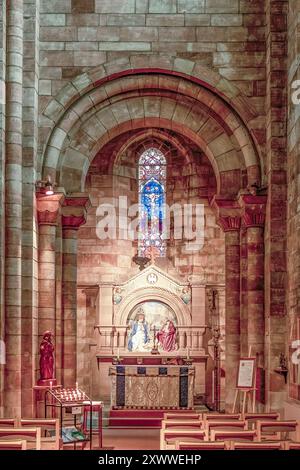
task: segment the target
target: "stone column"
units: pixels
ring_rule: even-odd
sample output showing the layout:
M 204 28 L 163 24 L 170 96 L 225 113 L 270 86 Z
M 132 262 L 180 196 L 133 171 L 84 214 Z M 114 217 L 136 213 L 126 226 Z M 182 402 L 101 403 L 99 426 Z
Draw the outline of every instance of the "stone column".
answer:
M 6 81 L 6 140 L 5 151 L 6 155 L 5 172 L 5 253 L 6 257 L 5 264 L 5 337 L 7 350 L 5 372 L 5 412 L 7 416 L 17 417 L 21 415 L 22 399 L 22 328 L 21 320 L 22 314 L 21 304 L 22 300 L 21 264 L 22 248 L 22 114 L 23 55 L 23 0 L 12 0 L 7 2 Z
M 4 268 L 5 260 L 5 225 L 3 222 L 0 227 L 0 308 L 2 313 L 0 316 L 0 350 L 4 354 L 3 350 L 5 343 L 5 316 L 3 313 L 5 310 L 4 306 L 5 302 L 5 288 L 4 290 L 5 276 Z M 0 113 L 2 117 L 0 121 L 0 214 L 1 220 L 4 220 L 5 208 L 5 119 L 6 115 L 5 106 L 5 100 L 3 99 L 0 103 Z M 6 2 L 0 2 L 0 47 L 2 54 L 2 59 L 0 62 L 0 86 L 3 94 L 5 93 L 6 61 Z M 0 416 L 4 416 L 4 380 L 5 366 L 0 358 Z
M 78 333 L 77 338 L 77 365 L 78 383 L 90 396 L 92 393 L 93 378 L 97 380 L 99 374 L 97 368 L 97 362 L 94 354 L 96 350 L 97 343 L 95 335 L 94 326 L 96 322 L 96 309 L 97 297 L 99 289 L 98 286 L 89 286 L 91 287 L 78 288 L 78 307 L 79 311 L 77 317 L 77 329 Z M 98 389 L 96 393 L 100 393 Z
M 237 373 L 240 355 L 240 232 L 241 220 L 239 216 L 221 216 L 218 221 L 225 233 L 225 290 L 226 294 L 225 331 L 225 374 L 226 394 L 225 401 L 226 411 L 231 411 L 234 399 Z
M 50 330 L 54 334 L 55 346 L 57 337 L 56 324 L 56 234 L 57 226 L 60 221 L 60 208 L 64 197 L 61 193 L 50 196 L 41 195 L 37 194 L 37 210 L 39 229 L 38 260 L 39 293 L 38 304 L 38 326 L 39 344 L 43 334 L 46 330 Z
M 79 227 L 86 222 L 86 210 L 90 202 L 88 195 L 74 195 L 70 197 L 66 197 L 62 211 L 63 244 L 62 267 L 62 315 L 63 317 L 62 326 L 63 346 L 62 351 L 62 380 L 64 386 L 74 386 L 76 381 L 76 336 L 77 338 L 76 330 L 77 294 L 77 237 Z
M 285 0 L 279 0 L 275 2 L 270 1 L 265 3 L 266 35 L 266 118 L 266 156 L 264 165 L 265 181 L 268 188 L 268 199 L 266 211 L 265 244 L 265 313 L 266 335 L 265 341 L 266 389 L 266 401 L 268 409 L 283 412 L 283 403 L 286 398 L 287 388 L 283 377 L 273 370 L 279 366 L 279 359 L 280 353 L 287 354 L 287 320 L 286 315 L 287 285 L 289 278 L 287 272 L 287 233 L 288 229 L 287 218 L 287 190 L 291 187 L 287 183 L 287 168 L 295 175 L 295 170 L 291 168 L 287 158 L 287 149 L 291 147 L 291 143 L 287 146 L 287 135 L 294 143 L 299 130 L 291 130 L 291 122 L 287 114 L 287 102 L 292 103 L 286 92 L 293 89 L 287 85 L 287 78 L 294 80 L 293 73 L 293 67 L 287 68 L 287 60 L 288 52 L 286 47 L 287 35 L 287 15 L 289 4 L 292 11 L 293 24 L 297 16 L 296 2 L 289 2 Z M 295 39 L 291 39 L 289 53 L 290 58 L 296 50 L 299 42 Z M 293 205 L 297 206 L 295 193 L 289 195 L 289 201 L 293 201 Z M 296 152 L 297 165 L 299 165 L 299 148 Z M 282 54 L 280 61 L 277 56 L 278 49 Z M 288 122 L 288 131 L 284 126 Z
M 246 299 L 247 297 L 247 324 L 248 352 L 251 347 L 251 355 L 257 356 L 258 364 L 259 367 L 264 367 L 264 334 L 265 330 L 264 313 L 264 232 L 265 212 L 266 196 L 245 195 L 240 197 L 240 202 L 243 212 L 242 220 L 243 226 L 246 232 L 247 271 Z
M 240 287 L 240 332 L 241 336 L 240 340 L 241 354 L 243 356 L 248 356 L 248 303 L 247 290 L 248 282 L 247 259 L 248 254 L 247 251 L 247 229 L 242 225 L 240 235 L 240 243 L 241 247 L 240 254 L 240 274 L 241 278 Z

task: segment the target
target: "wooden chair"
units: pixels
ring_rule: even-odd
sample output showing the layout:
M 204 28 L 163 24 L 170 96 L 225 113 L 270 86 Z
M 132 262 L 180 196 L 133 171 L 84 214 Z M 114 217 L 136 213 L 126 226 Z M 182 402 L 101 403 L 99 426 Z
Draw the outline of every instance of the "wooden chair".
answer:
M 41 450 L 59 450 L 62 446 L 62 440 L 60 437 L 60 432 L 59 419 L 51 418 L 25 418 L 18 420 L 18 426 L 22 428 L 28 428 L 37 427 L 41 428 L 41 431 L 46 435 L 41 437 Z
M 206 430 L 182 429 L 160 429 L 160 450 L 169 449 L 175 449 L 176 441 L 181 440 L 192 442 L 203 441 L 207 441 L 208 439 Z
M 275 421 L 280 419 L 280 414 L 276 412 L 272 412 L 270 413 L 245 413 L 243 417 L 242 418 L 246 421 L 248 422 L 248 429 L 256 429 L 256 424 L 258 420 L 267 421 Z
M 35 427 L 28 428 L 18 427 L 12 428 L 6 427 L 8 428 L 0 428 L 0 440 L 9 440 L 14 439 L 12 440 L 19 439 L 26 440 L 28 448 L 37 450 L 41 450 L 41 427 Z
M 181 441 L 176 441 L 175 449 L 178 450 L 227 450 L 227 445 L 223 442 L 200 442 L 196 443 Z
M 263 442 L 265 443 L 259 442 L 231 442 L 230 446 L 230 450 L 284 450 L 284 446 L 282 442 Z
M 295 420 L 289 420 L 267 421 L 262 421 L 258 420 L 256 428 L 257 428 L 258 441 L 262 441 L 264 439 L 270 439 L 270 438 L 278 440 L 288 440 L 287 434 L 294 433 L 294 438 L 296 442 L 300 441 L 300 423 Z
M 213 441 L 254 441 L 257 439 L 257 435 L 256 431 L 250 430 L 252 431 L 244 430 L 237 431 L 217 430 L 213 430 L 211 431 L 210 440 Z
M 175 419 L 176 420 L 193 420 L 191 419 L 200 420 L 202 419 L 202 413 L 194 413 L 192 412 L 188 413 L 183 413 L 175 412 L 171 413 L 164 413 L 163 421 L 167 420 L 171 419 L 171 420 Z
M 15 427 L 17 424 L 17 420 L 12 418 L 0 418 L 0 426 L 1 428 L 6 427 Z
M 26 450 L 27 448 L 27 444 L 26 440 L 5 440 L 1 441 L 0 439 L 0 450 Z
M 203 429 L 203 423 L 202 421 L 193 419 L 194 420 L 179 420 L 175 419 L 171 420 L 172 419 L 168 420 L 163 420 L 161 423 L 161 429 L 168 429 L 172 428 L 179 429 L 187 428 L 198 429 Z
M 286 441 L 285 440 L 284 445 L 285 450 L 300 450 L 300 442 Z
M 212 413 L 206 413 L 208 414 L 203 414 L 203 422 L 215 420 L 222 421 L 231 420 L 229 421 L 237 420 L 241 420 L 242 418 L 241 414 L 240 413 L 232 414 Z
M 213 421 L 208 421 L 204 423 L 204 427 L 207 431 L 209 436 L 210 434 L 211 436 L 212 431 L 242 431 L 247 430 L 247 425 L 246 421 L 240 421 L 236 420 L 230 421 L 223 421 L 211 420 Z

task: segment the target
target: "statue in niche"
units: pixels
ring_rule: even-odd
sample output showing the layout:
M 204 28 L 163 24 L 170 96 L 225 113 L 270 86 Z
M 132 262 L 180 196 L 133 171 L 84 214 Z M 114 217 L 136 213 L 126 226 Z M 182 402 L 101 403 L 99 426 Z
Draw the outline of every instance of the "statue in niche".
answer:
M 181 297 L 182 301 L 187 305 L 190 303 L 191 299 L 191 292 L 189 288 L 188 287 L 184 287 L 182 290 Z
M 128 350 L 131 352 L 148 352 L 151 347 L 150 342 L 149 332 L 149 328 L 148 324 L 145 319 L 145 314 L 141 308 L 138 312 L 135 320 L 131 322 L 130 329 L 128 344 Z
M 40 384 L 48 384 L 48 386 L 51 381 L 53 385 L 56 381 L 54 378 L 54 346 L 52 342 L 52 338 L 53 336 L 51 331 L 46 331 L 43 335 L 43 339 L 40 345 L 40 380 L 37 382 Z
M 120 304 L 122 300 L 122 290 L 124 290 L 120 287 L 116 287 L 114 288 L 113 297 L 113 303 L 116 305 Z
M 171 352 L 177 349 L 176 335 L 177 331 L 175 326 L 173 322 L 168 318 L 166 318 L 160 330 L 157 334 L 157 338 L 159 345 L 163 351 L 170 352 Z

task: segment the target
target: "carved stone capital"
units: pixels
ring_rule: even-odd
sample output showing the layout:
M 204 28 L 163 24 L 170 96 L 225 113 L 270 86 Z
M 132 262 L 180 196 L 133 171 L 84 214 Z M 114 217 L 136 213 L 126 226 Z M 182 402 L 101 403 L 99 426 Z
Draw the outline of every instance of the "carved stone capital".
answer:
M 58 224 L 61 206 L 64 200 L 64 195 L 60 193 L 58 194 L 49 195 L 49 196 L 45 195 L 37 194 L 37 216 L 39 225 L 56 225 Z
M 86 223 L 87 209 L 90 207 L 91 203 L 88 195 L 83 193 L 76 193 L 65 198 L 64 203 L 62 209 L 62 223 L 63 229 L 67 229 L 78 230 L 80 226 Z
M 264 227 L 266 210 L 267 196 L 251 195 L 243 195 L 239 197 L 239 202 L 241 206 L 242 212 L 242 220 L 244 228 L 259 227 Z
M 241 227 L 241 217 L 239 216 L 220 216 L 218 220 L 218 224 L 220 225 L 224 232 L 235 231 L 239 231 Z
M 224 198 L 226 197 L 215 196 L 211 202 L 211 206 L 212 206 L 216 213 L 218 225 L 222 228 L 224 232 L 235 231 L 239 231 L 241 227 L 241 211 L 240 206 L 237 200 Z

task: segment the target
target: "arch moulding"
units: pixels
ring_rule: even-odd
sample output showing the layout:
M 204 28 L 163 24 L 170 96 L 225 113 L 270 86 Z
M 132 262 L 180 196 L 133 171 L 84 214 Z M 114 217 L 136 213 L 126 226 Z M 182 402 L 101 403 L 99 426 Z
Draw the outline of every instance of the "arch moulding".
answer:
M 176 126 L 188 128 L 190 116 L 196 108 L 194 104 L 188 109 L 187 103 L 197 103 L 208 119 L 212 119 L 223 132 L 228 150 L 236 155 L 235 161 L 240 160 L 241 172 L 247 167 L 248 177 L 253 174 L 252 180 L 261 179 L 262 162 L 261 149 L 256 139 L 258 115 L 251 102 L 243 95 L 239 89 L 217 73 L 195 62 L 165 55 L 151 56 L 132 55 L 97 67 L 73 79 L 49 103 L 43 113 L 44 135 L 49 134 L 40 158 L 39 170 L 41 174 L 50 174 L 64 187 L 64 181 L 59 175 L 66 159 L 65 174 L 73 174 L 83 183 L 84 177 L 97 149 L 99 152 L 99 143 L 107 133 L 110 138 L 114 133 L 114 128 L 133 121 L 135 114 L 129 111 L 132 102 L 148 95 L 157 97 L 156 104 L 150 97 L 150 107 L 141 118 L 145 121 L 153 116 L 153 105 L 155 114 L 161 93 L 165 93 L 165 99 L 176 102 L 171 127 L 175 130 Z M 210 159 L 215 161 L 214 168 L 215 172 L 222 171 L 223 159 L 213 150 L 223 144 L 213 139 L 205 145 L 212 154 Z M 182 115 L 187 112 L 186 122 L 177 118 L 177 111 Z M 186 101 L 186 112 L 182 107 L 182 95 Z M 112 117 L 112 122 L 107 126 L 107 117 Z M 162 116 L 158 114 L 158 120 L 163 124 Z M 104 115 L 105 119 L 101 122 L 99 118 Z M 74 168 L 70 167 L 70 162 L 74 162 Z M 116 121 L 114 114 L 117 109 Z M 124 106 L 119 105 L 123 100 Z M 200 116 L 192 119 L 200 119 Z
M 178 326 L 191 326 L 191 313 L 189 307 L 178 297 L 166 289 L 155 287 L 149 287 L 147 288 L 133 290 L 122 303 L 119 308 L 115 309 L 114 314 L 114 324 L 123 326 L 127 325 L 127 321 L 130 313 L 135 307 L 143 302 L 150 301 L 156 301 L 164 303 L 174 311 L 178 322 Z

